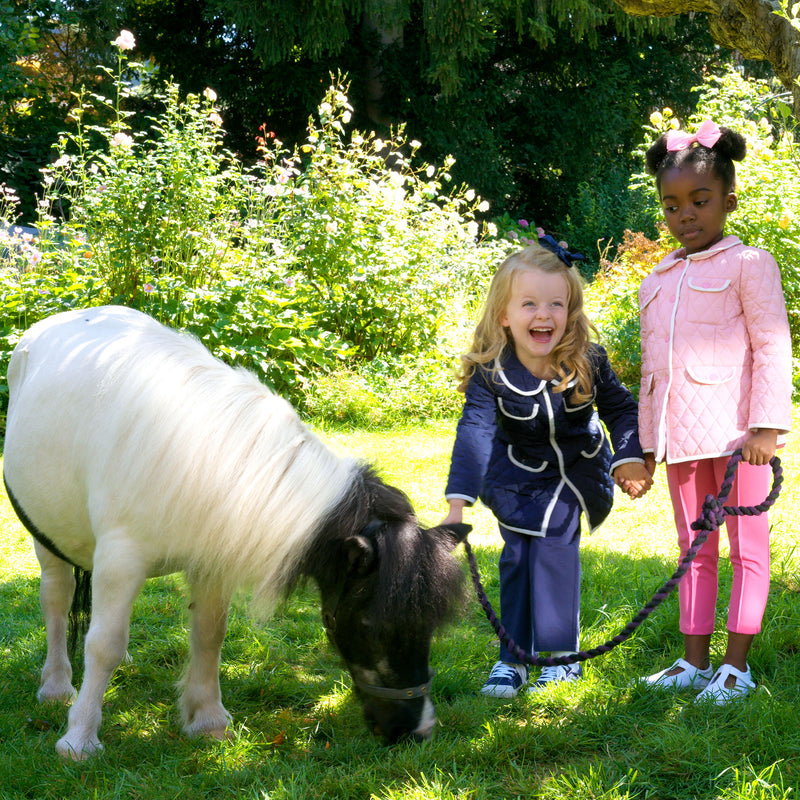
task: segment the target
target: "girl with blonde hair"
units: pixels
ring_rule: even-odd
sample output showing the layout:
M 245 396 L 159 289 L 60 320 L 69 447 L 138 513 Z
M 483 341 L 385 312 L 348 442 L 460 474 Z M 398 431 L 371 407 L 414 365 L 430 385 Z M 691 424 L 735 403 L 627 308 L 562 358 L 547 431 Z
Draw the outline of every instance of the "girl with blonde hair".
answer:
M 641 497 L 653 483 L 638 441 L 637 404 L 612 370 L 605 350 L 589 339 L 592 327 L 584 311 L 582 278 L 571 264 L 577 257 L 548 236 L 509 257 L 497 268 L 469 352 L 461 357 L 460 388 L 466 399 L 457 430 L 445 495 L 450 507 L 446 523 L 463 522 L 463 510 L 480 499 L 496 515 L 504 545 L 500 558 L 501 614 L 507 633 L 525 652 L 567 656 L 578 650 L 580 590 L 580 517 L 584 513 L 592 530 L 601 524 L 611 509 L 615 481 L 631 497 Z M 495 697 L 514 697 L 528 680 L 528 669 L 501 644 L 500 657 L 480 692 Z M 536 691 L 554 682 L 574 680 L 581 676 L 580 664 L 545 667 L 531 688 Z M 600 420 L 609 430 L 613 454 Z

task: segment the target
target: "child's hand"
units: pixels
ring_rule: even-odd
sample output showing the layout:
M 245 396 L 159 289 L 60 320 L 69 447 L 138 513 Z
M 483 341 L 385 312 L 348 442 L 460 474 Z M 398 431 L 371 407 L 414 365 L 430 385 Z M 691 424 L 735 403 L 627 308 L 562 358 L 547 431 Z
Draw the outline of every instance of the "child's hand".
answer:
M 777 451 L 777 441 L 778 431 L 775 429 L 764 428 L 754 430 L 742 446 L 742 456 L 743 460 L 752 465 L 763 465 L 768 464 Z
M 448 501 L 451 508 L 448 513 L 439 524 L 442 525 L 448 525 L 463 523 L 463 510 L 467 504 L 465 500 L 459 499 L 452 499 Z
M 630 462 L 618 466 L 614 471 L 614 480 L 620 488 L 632 498 L 639 498 L 646 494 L 653 484 L 653 479 L 650 472 L 644 464 L 634 462 Z

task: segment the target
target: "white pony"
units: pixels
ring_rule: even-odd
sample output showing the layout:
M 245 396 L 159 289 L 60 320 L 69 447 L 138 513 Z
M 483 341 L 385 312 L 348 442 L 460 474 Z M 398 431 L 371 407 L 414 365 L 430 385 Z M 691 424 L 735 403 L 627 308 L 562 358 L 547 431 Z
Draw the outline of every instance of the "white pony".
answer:
M 47 630 L 47 653 L 38 694 L 39 701 L 71 699 L 75 695 L 66 641 L 67 616 L 75 585 L 71 566 L 90 572 L 94 607 L 85 643 L 85 675 L 69 716 L 68 730 L 55 746 L 60 754 L 79 760 L 98 750 L 102 699 L 112 673 L 126 652 L 132 603 L 147 578 L 184 570 L 190 586 L 193 615 L 189 662 L 182 682 L 181 711 L 186 733 L 222 736 L 231 718 L 221 702 L 218 671 L 231 593 L 239 585 L 251 587 L 260 610 L 268 611 L 305 575 L 319 583 L 326 627 L 352 674 L 368 720 L 387 738 L 430 736 L 435 717 L 427 694 L 429 641 L 459 591 L 462 573 L 450 552 L 469 528 L 420 530 L 405 495 L 381 482 L 369 468 L 335 455 L 300 421 L 291 407 L 245 370 L 234 370 L 211 356 L 197 340 L 164 327 L 145 314 L 118 306 L 60 313 L 34 325 L 18 343 L 8 369 L 10 398 L 4 456 L 4 478 L 13 505 L 33 535 L 42 572 L 40 597 Z M 370 636 L 359 636 L 368 622 Z

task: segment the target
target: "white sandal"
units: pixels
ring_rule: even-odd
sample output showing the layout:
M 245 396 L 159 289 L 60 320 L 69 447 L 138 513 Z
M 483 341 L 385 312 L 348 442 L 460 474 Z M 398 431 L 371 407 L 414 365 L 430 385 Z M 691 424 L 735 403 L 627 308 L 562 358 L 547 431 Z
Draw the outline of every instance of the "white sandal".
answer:
M 705 669 L 699 669 L 682 658 L 678 658 L 671 666 L 655 674 L 640 679 L 642 683 L 653 687 L 679 690 L 695 688 L 699 689 L 707 686 L 714 675 L 713 666 Z M 682 670 L 672 675 L 667 675 L 674 669 Z
M 709 684 L 696 697 L 695 702 L 703 702 L 710 701 L 718 705 L 723 705 L 746 696 L 755 688 L 756 684 L 752 679 L 750 669 L 748 664 L 746 671 L 742 671 L 729 664 L 723 664 L 716 673 Z M 726 687 L 726 681 L 731 675 L 736 679 L 733 687 Z

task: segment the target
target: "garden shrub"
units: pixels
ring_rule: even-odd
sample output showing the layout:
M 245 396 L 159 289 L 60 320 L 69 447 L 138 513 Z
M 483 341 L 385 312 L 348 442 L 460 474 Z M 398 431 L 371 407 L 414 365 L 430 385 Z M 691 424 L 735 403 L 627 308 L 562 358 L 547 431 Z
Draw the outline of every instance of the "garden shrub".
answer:
M 602 257 L 598 271 L 586 294 L 586 310 L 600 335 L 600 342 L 608 351 L 610 362 L 622 381 L 638 397 L 641 361 L 638 292 L 641 281 L 663 257 L 673 249 L 662 225 L 662 236 L 656 241 L 648 239 L 643 233 L 626 230 L 612 262 Z
M 330 406 L 336 394 L 325 397 L 326 376 L 363 372 L 379 394 L 403 398 L 399 406 L 435 416 L 450 378 L 452 355 L 442 342 L 455 324 L 452 309 L 478 286 L 509 247 L 507 242 L 484 235 L 474 216 L 489 209 L 468 187 L 452 185 L 448 162 L 438 168 L 415 159 L 420 143 L 406 140 L 402 127 L 383 138 L 348 130 L 351 111 L 343 82 L 330 87 L 309 124 L 307 142 L 289 152 L 269 132 L 261 131 L 261 162 L 249 170 L 222 146 L 223 128 L 213 91 L 182 97 L 174 84 L 152 96 L 149 126 L 136 125 L 122 106 L 132 87 L 122 76 L 138 66 L 128 62 L 120 45 L 115 99 L 80 93 L 75 111 L 76 133 L 61 135 L 52 164 L 45 169 L 36 243 L 18 238 L 14 247 L 0 250 L 4 304 L 1 318 L 6 354 L 27 327 L 55 310 L 116 302 L 144 310 L 168 325 L 191 331 L 224 361 L 249 368 L 301 408 L 315 381 L 321 386 L 313 395 L 319 407 Z M 13 226 L 13 195 L 4 193 L 0 205 L 0 221 Z M 97 123 L 96 106 L 112 116 L 108 126 Z

